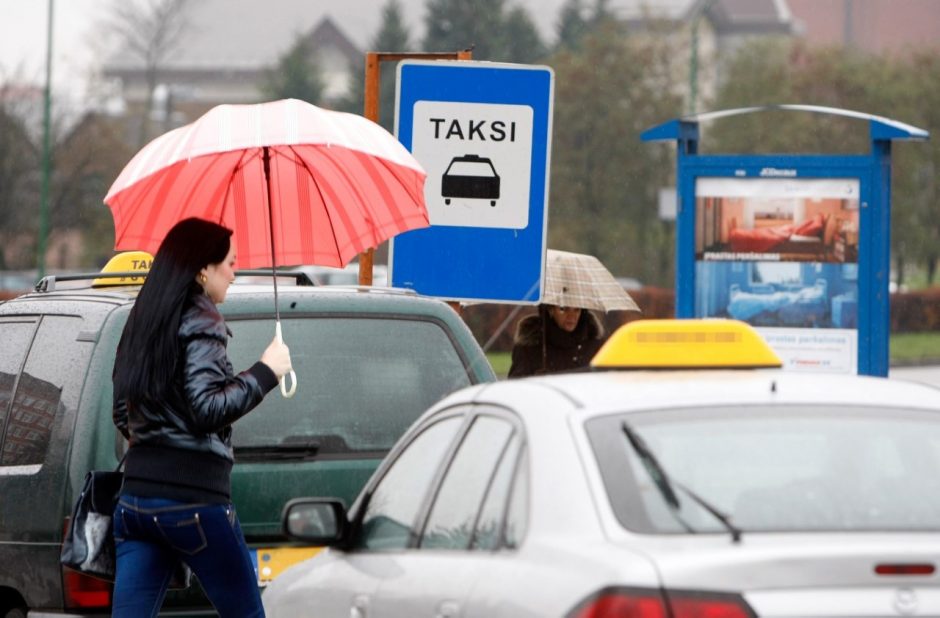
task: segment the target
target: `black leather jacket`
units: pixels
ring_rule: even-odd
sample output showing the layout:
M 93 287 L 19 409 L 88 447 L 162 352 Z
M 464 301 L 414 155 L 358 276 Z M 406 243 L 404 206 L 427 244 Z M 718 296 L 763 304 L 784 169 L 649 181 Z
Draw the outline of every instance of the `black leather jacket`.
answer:
M 132 407 L 130 411 L 123 400 L 116 396 L 113 411 L 113 419 L 117 428 L 130 441 L 130 446 L 167 447 L 216 455 L 233 462 L 231 442 L 231 424 L 254 408 L 277 383 L 276 375 L 260 361 L 247 370 L 235 375 L 226 352 L 227 341 L 230 334 L 220 313 L 212 301 L 203 294 L 194 295 L 182 314 L 178 332 L 181 349 L 181 370 L 165 401 L 146 401 Z

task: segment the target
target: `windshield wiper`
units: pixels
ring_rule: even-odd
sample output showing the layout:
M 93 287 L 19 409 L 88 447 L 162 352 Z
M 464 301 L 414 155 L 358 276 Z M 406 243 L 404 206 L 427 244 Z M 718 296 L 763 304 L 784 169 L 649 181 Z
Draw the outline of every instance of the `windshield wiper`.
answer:
M 621 425 L 622 430 L 676 519 L 689 532 L 696 532 L 680 515 L 680 503 L 672 486 L 679 488 L 703 508 L 715 517 L 728 531 L 732 537 L 732 541 L 736 543 L 740 542 L 742 531 L 731 522 L 729 517 L 683 484 L 670 480 L 664 469 L 658 461 L 641 436 L 636 433 L 625 420 Z
M 306 459 L 315 457 L 320 452 L 320 443 L 316 440 L 312 440 L 306 443 L 299 443 L 256 446 L 251 446 L 235 447 L 234 451 L 237 456 L 252 459 L 262 458 L 269 459 Z

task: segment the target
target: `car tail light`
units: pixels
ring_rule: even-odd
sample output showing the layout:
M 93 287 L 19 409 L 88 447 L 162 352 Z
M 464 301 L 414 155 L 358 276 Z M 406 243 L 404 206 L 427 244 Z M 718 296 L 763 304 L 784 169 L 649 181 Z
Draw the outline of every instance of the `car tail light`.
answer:
M 568 618 L 669 618 L 662 593 L 658 590 L 623 588 L 609 588 L 602 590 L 581 602 L 577 607 L 568 614 Z
M 740 596 L 736 595 L 701 593 L 677 593 L 668 595 L 673 618 L 753 618 L 754 614 Z
M 113 588 L 111 583 L 68 569 L 63 568 L 63 579 L 65 604 L 68 609 L 87 608 L 105 608 L 111 605 Z
M 568 614 L 568 618 L 754 618 L 754 614 L 743 599 L 736 594 L 681 591 L 668 591 L 619 587 L 604 589 L 584 600 Z
M 112 583 L 62 567 L 62 575 L 65 607 L 69 609 L 86 608 L 107 608 L 111 606 L 113 588 Z M 67 532 L 69 525 L 69 517 L 65 519 L 63 537 Z
M 935 566 L 930 563 L 902 563 L 900 564 L 880 564 L 875 566 L 875 572 L 879 575 L 932 575 L 935 571 Z

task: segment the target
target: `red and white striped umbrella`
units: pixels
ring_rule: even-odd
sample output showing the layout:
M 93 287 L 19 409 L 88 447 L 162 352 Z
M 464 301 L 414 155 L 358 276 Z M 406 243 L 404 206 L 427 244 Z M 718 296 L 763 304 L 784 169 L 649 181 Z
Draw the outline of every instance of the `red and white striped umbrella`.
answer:
M 160 136 L 140 150 L 117 177 L 104 200 L 110 206 L 115 223 L 115 250 L 143 250 L 155 254 L 165 235 L 176 222 L 191 216 L 219 222 L 234 231 L 238 268 L 308 264 L 341 267 L 360 253 L 399 233 L 429 225 L 424 196 L 425 170 L 387 130 L 362 116 L 326 110 L 298 100 L 290 99 L 254 105 L 219 105 L 194 122 Z
M 161 135 L 139 151 L 118 176 L 103 201 L 110 206 L 115 224 L 115 250 L 143 250 L 155 255 L 167 232 L 179 221 L 193 216 L 216 222 L 233 230 L 237 268 L 303 264 L 342 267 L 358 254 L 399 233 L 429 225 L 423 190 L 426 173 L 409 152 L 385 129 L 361 116 L 326 110 L 298 100 L 290 99 L 261 104 L 216 106 L 191 124 Z M 292 386 L 282 377 L 281 394 L 293 396 L 297 386 L 295 373 L 290 371 Z M 275 336 L 281 338 L 276 277 L 274 281 Z

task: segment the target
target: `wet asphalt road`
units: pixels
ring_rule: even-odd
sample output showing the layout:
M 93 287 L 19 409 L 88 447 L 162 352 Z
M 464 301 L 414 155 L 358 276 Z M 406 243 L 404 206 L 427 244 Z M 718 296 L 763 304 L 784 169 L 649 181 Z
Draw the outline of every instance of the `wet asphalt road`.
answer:
M 934 365 L 930 366 L 902 367 L 893 367 L 889 369 L 889 378 L 894 378 L 921 382 L 935 386 L 940 388 L 940 365 Z

